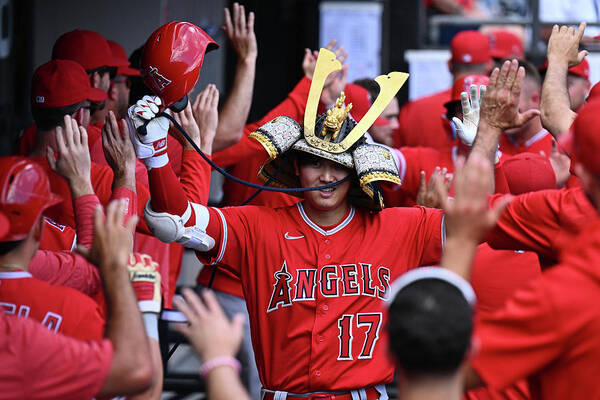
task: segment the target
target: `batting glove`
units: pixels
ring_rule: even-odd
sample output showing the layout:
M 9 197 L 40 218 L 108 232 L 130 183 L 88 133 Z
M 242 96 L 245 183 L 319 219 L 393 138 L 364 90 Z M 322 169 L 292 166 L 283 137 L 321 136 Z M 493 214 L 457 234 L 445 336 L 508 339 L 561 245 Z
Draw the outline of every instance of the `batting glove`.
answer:
M 467 146 L 472 146 L 476 136 L 480 117 L 480 108 L 481 100 L 484 95 L 486 90 L 486 86 L 482 85 L 479 88 L 479 93 L 476 85 L 470 85 L 470 99 L 468 92 L 461 92 L 461 103 L 463 114 L 463 121 L 456 117 L 452 118 L 457 135 Z
M 162 102 L 158 96 L 145 96 L 128 109 L 128 114 L 127 121 L 129 125 L 131 139 L 135 149 L 138 158 L 143 159 L 148 169 L 162 167 L 168 163 L 167 146 L 167 136 L 169 128 L 169 120 L 163 116 L 156 116 L 159 112 L 159 108 Z
M 158 263 L 154 262 L 149 255 L 135 253 L 131 253 L 129 259 L 127 268 L 132 285 L 138 301 L 138 305 L 141 312 L 160 313 L 161 307 L 161 276 L 158 270 Z

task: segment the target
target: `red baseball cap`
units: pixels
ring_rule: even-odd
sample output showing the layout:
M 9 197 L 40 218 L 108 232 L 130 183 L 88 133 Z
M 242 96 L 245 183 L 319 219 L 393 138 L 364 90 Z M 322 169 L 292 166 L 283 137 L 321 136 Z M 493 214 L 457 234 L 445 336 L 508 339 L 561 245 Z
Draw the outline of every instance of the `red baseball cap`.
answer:
M 598 156 L 600 153 L 600 99 L 596 98 L 586 103 L 579 112 L 573 124 L 573 154 L 578 163 L 580 163 L 590 172 L 600 176 L 600 159 Z
M 131 64 L 127 57 L 126 53 L 122 46 L 118 43 L 114 41 L 108 40 L 108 43 L 114 59 L 118 64 L 117 75 L 132 76 L 141 76 L 141 71 L 137 69 L 129 67 Z
M 89 78 L 86 72 L 81 65 L 74 61 L 68 60 L 52 60 L 37 68 L 32 78 L 31 97 L 31 101 L 32 107 L 51 108 L 55 108 L 69 106 L 87 100 L 98 102 L 104 101 L 108 94 L 102 90 L 91 87 Z
M 556 189 L 556 179 L 554 171 L 548 158 L 535 153 L 520 153 L 502 161 L 501 168 L 509 188 L 511 194 L 517 195 L 533 191 L 552 189 Z
M 372 100 L 368 90 L 359 85 L 351 83 L 349 83 L 344 87 L 344 92 L 346 96 L 346 104 L 352 103 L 352 108 L 350 112 L 351 116 L 357 121 L 361 120 L 370 108 Z M 379 116 L 371 126 L 383 126 L 389 124 L 389 121 Z
M 54 45 L 52 55 L 52 59 L 64 59 L 78 62 L 87 71 L 103 67 L 119 67 L 119 62 L 115 60 L 106 39 L 98 33 L 93 31 L 77 29 L 66 33 L 57 39 Z
M 490 46 L 490 53 L 492 58 L 507 59 L 517 58 L 524 59 L 524 51 L 522 39 L 513 33 L 508 31 L 499 30 L 488 33 L 488 35 Z
M 491 61 L 490 48 L 490 43 L 488 37 L 478 31 L 470 30 L 466 30 L 458 33 L 454 36 L 450 44 L 452 56 L 452 62 L 463 64 L 482 64 Z
M 460 78 L 455 81 L 452 88 L 451 96 L 451 100 L 445 103 L 446 108 L 450 103 L 461 100 L 461 93 L 466 92 L 470 97 L 470 86 L 475 85 L 478 87 L 482 85 L 488 86 L 489 82 L 489 77 L 485 75 L 475 74 L 471 74 Z
M 568 73 L 582 77 L 589 81 L 590 73 L 590 69 L 588 61 L 584 58 L 581 63 L 568 69 Z M 548 66 L 548 60 L 546 59 L 542 67 L 539 68 L 539 71 L 543 73 L 547 70 Z

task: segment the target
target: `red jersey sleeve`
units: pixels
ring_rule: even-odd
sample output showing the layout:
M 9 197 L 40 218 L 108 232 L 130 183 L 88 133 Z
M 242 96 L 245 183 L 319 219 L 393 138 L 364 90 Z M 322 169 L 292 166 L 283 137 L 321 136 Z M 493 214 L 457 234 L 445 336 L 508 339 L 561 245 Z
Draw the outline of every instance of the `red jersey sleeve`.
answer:
M 30 273 L 36 278 L 54 285 L 66 286 L 72 288 L 89 295 L 97 293 L 101 288 L 101 281 L 97 268 L 80 255 L 72 253 L 68 251 L 55 252 L 42 250 L 38 250 L 35 254 L 30 263 L 28 268 Z
M 420 265 L 432 265 L 440 263 L 445 236 L 445 229 L 443 212 L 441 210 L 421 207 L 414 207 L 420 210 L 422 217 L 418 225 L 417 233 L 415 239 L 421 250 L 421 256 Z
M 96 208 L 100 203 L 96 195 L 92 194 L 79 197 L 73 200 L 76 229 L 78 234 L 77 241 L 80 245 L 90 248 L 92 244 L 94 231 L 94 214 Z
M 7 316 L 0 312 L 0 362 L 3 367 L 0 371 L 0 392 L 8 398 L 47 399 L 51 398 L 72 399 L 79 398 L 92 399 L 100 390 L 108 376 L 113 355 L 112 345 L 109 340 L 95 341 L 81 341 L 48 331 L 46 327 L 30 319 Z
M 578 233 L 591 218 L 596 218 L 596 212 L 585 196 L 581 188 L 576 189 L 550 190 L 527 193 L 515 197 L 500 217 L 495 228 L 487 235 L 487 240 L 491 247 L 496 249 L 517 250 L 528 250 L 535 251 L 545 258 L 556 260 L 560 245 L 567 237 Z M 494 205 L 503 195 L 498 194 L 490 197 L 490 206 Z
M 210 186 L 211 166 L 194 150 L 186 150 L 183 152 L 180 178 L 180 182 L 184 191 L 187 196 L 189 201 L 204 205 L 208 204 L 208 199 L 209 191 L 205 189 Z
M 247 248 L 248 245 L 261 246 L 265 244 L 255 243 L 251 240 L 250 227 L 258 223 L 261 207 L 255 206 L 243 206 L 241 207 L 228 207 L 220 209 L 214 208 L 209 208 L 210 214 L 210 221 L 206 232 L 215 239 L 216 245 L 210 253 L 197 253 L 200 260 L 206 264 L 217 264 L 225 267 L 229 269 L 239 276 L 240 272 L 240 266 L 246 264 L 242 261 L 246 258 Z
M 489 385 L 498 389 L 529 375 L 550 362 L 562 349 L 561 335 L 562 327 L 556 311 L 540 278 L 517 292 L 508 300 L 503 309 L 491 315 L 482 312 L 476 326 L 476 337 L 480 344 L 478 353 L 471 363 L 473 367 L 484 381 Z

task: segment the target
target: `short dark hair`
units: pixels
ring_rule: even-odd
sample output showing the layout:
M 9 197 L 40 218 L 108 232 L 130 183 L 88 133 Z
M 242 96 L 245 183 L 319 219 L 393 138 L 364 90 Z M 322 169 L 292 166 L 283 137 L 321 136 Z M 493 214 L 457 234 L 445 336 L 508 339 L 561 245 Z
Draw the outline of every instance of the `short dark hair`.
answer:
M 460 290 L 448 282 L 433 278 L 416 280 L 400 290 L 390 305 L 388 327 L 391 350 L 402 370 L 408 376 L 437 375 L 448 375 L 455 372 L 463 361 L 470 344 L 472 329 L 472 309 Z
M 380 91 L 380 89 L 379 85 L 374 79 L 368 78 L 364 78 L 353 81 L 355 82 L 353 83 L 362 87 L 368 91 L 372 102 L 376 99 Z
M 86 100 L 72 105 L 55 108 L 32 107 L 32 112 L 34 120 L 38 129 L 45 131 L 50 130 L 63 125 L 65 115 L 71 115 L 83 107 L 89 107 L 90 102 Z
M 14 241 L 0 242 L 0 256 L 3 256 L 14 250 L 20 246 L 23 242 L 25 240 L 17 240 L 19 241 Z

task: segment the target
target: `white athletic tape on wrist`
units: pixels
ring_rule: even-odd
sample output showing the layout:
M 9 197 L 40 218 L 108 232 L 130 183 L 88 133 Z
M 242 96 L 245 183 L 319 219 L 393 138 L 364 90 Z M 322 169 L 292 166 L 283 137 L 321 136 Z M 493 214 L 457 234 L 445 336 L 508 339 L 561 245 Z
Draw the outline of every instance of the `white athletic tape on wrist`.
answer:
M 142 315 L 146 333 L 149 338 L 152 338 L 158 341 L 159 340 L 158 327 L 158 314 L 149 312 L 143 312 Z
M 388 307 L 394 300 L 397 294 L 405 287 L 419 280 L 426 279 L 438 279 L 446 282 L 456 287 L 462 294 L 471 307 L 474 307 L 476 303 L 476 296 L 469 282 L 467 281 L 457 274 L 447 269 L 440 267 L 420 267 L 407 272 L 403 274 L 395 281 L 391 284 L 389 291 L 389 295 L 387 299 Z
M 160 301 L 150 300 L 141 300 L 143 301 L 138 301 L 138 307 L 142 313 L 152 313 L 159 314 L 161 310 L 161 306 Z

